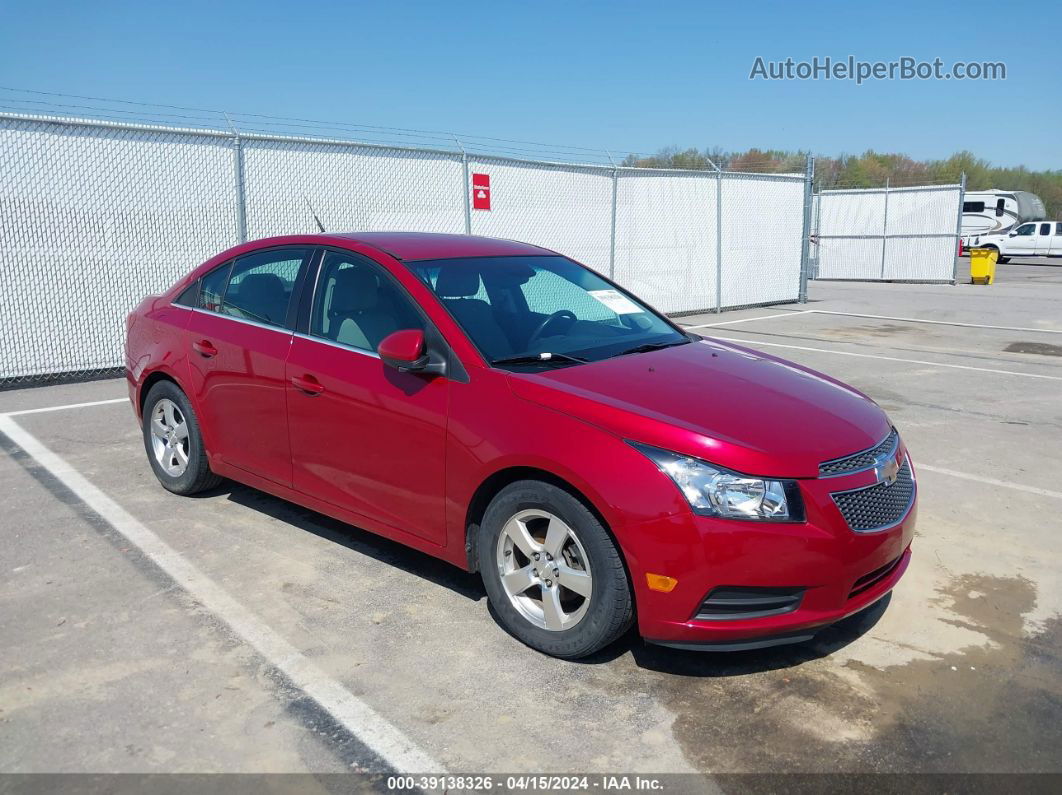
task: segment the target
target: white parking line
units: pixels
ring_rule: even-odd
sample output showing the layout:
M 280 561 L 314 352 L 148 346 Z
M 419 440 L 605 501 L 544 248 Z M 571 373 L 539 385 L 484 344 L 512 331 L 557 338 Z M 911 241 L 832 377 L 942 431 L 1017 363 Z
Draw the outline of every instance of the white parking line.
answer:
M 873 314 L 843 312 L 817 309 L 802 311 L 808 313 L 866 318 L 939 325 L 996 330 L 1042 333 L 1057 333 L 1062 334 L 1062 329 L 1053 329 L 1029 327 L 1016 327 L 967 323 L 953 321 L 935 320 L 905 317 L 886 316 Z
M 996 486 L 1004 487 L 1037 495 L 1062 499 L 1062 492 L 1055 491 L 981 476 L 924 464 L 918 464 L 916 468 L 920 471 L 924 470 L 962 479 L 974 481 Z
M 293 646 L 99 489 L 17 423 L 10 415 L 0 416 L 0 430 L 159 567 L 190 595 L 253 647 L 270 663 L 368 748 L 399 773 L 445 772 L 443 767 L 397 728 L 320 669 Z M 104 404 L 114 400 L 52 408 L 57 409 Z
M 39 408 L 19 410 L 8 412 L 0 412 L 0 416 L 18 416 L 58 411 L 62 410 L 73 409 L 129 402 L 129 397 L 120 398 L 54 406 Z
M 952 364 L 879 355 L 792 345 L 755 340 L 722 337 L 713 335 L 714 339 L 730 341 L 754 348 L 761 346 L 766 346 L 855 357 L 866 358 L 938 367 L 1026 377 L 1058 381 L 1062 381 L 1062 377 L 1056 376 L 978 367 L 965 365 Z
M 1036 333 L 1057 333 L 1062 334 L 1062 329 L 1053 329 L 1029 327 L 1017 327 L 968 323 L 950 321 L 860 313 L 845 312 L 815 309 L 797 310 L 763 316 L 688 326 L 683 327 L 689 329 L 708 328 L 755 321 L 814 314 L 875 319 L 914 323 L 941 325 L 968 328 Z
M 702 324 L 682 327 L 689 329 L 708 328 L 761 320 L 765 320 L 783 317 L 791 317 L 811 313 L 815 310 L 792 310 L 794 311 L 763 316 L 752 317 L 714 323 Z

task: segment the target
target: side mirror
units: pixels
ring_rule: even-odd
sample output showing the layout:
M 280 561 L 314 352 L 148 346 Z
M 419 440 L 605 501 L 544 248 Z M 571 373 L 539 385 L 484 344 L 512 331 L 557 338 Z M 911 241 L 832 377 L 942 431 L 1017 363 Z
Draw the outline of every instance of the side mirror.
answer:
M 1008 236 L 1011 237 L 1015 237 L 1018 235 L 1017 231 L 1011 231 Z
M 416 372 L 441 375 L 445 373 L 445 364 L 443 360 L 426 351 L 424 331 L 417 329 L 405 329 L 391 333 L 380 342 L 377 352 L 383 362 L 401 372 Z

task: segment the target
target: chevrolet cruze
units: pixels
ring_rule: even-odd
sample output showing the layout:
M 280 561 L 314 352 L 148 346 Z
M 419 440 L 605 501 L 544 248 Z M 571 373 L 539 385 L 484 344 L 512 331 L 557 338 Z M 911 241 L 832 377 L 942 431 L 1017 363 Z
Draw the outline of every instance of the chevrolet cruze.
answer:
M 905 445 L 883 411 L 869 397 L 825 375 L 756 351 L 689 333 L 618 285 L 561 254 L 523 243 L 458 235 L 369 233 L 285 236 L 243 244 L 205 262 L 161 296 L 148 297 L 127 319 L 127 381 L 151 467 L 165 489 L 193 495 L 230 478 L 480 573 L 495 615 L 511 634 L 535 649 L 558 657 L 581 658 L 616 640 L 632 623 L 648 642 L 693 649 L 736 650 L 807 640 L 814 632 L 879 600 L 893 588 L 908 566 L 915 519 L 916 478 Z

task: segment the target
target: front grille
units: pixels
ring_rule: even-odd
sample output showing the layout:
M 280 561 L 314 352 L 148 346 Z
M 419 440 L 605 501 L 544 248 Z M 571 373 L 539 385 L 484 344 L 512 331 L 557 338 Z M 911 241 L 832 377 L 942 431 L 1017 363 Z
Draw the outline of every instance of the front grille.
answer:
M 878 458 L 895 453 L 898 442 L 898 433 L 894 428 L 886 438 L 875 447 L 846 456 L 821 463 L 819 467 L 819 476 L 835 476 L 872 468 Z
M 903 556 L 900 556 L 881 567 L 859 578 L 854 584 L 852 589 L 849 594 L 848 598 L 850 599 L 864 592 L 889 576 L 895 570 Z
M 723 586 L 713 589 L 702 603 L 694 618 L 705 620 L 732 620 L 758 618 L 790 612 L 798 608 L 804 592 L 804 588 L 794 587 L 764 587 Z
M 887 528 L 899 522 L 907 512 L 913 501 L 915 490 L 915 485 L 909 461 L 905 459 L 897 474 L 896 480 L 890 484 L 883 482 L 864 488 L 832 494 L 834 501 L 851 529 L 856 532 L 870 532 Z

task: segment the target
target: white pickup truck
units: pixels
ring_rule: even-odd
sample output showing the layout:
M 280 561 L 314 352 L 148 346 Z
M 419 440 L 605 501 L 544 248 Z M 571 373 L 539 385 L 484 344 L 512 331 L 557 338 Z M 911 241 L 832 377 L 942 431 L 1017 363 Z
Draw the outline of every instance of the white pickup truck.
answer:
M 1037 221 L 1024 223 L 1007 233 L 973 236 L 970 241 L 971 247 L 992 248 L 998 252 L 998 261 L 1004 263 L 1013 257 L 1062 257 L 1062 222 Z

